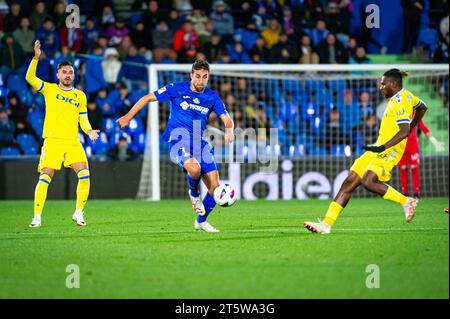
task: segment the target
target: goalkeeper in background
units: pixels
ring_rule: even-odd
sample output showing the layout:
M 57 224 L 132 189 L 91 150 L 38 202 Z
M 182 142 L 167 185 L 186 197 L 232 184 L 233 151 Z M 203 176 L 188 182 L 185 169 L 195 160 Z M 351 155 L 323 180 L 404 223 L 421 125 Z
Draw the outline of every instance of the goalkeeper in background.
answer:
M 83 210 L 89 194 L 90 184 L 90 176 L 87 158 L 78 137 L 79 125 L 92 141 L 97 140 L 99 131 L 92 129 L 87 116 L 87 102 L 85 94 L 81 91 L 74 88 L 73 83 L 75 75 L 73 65 L 69 62 L 59 62 L 57 72 L 58 84 L 45 82 L 36 77 L 36 70 L 41 50 L 41 43 L 37 40 L 34 45 L 34 58 L 32 59 L 26 74 L 26 80 L 30 85 L 44 96 L 46 113 L 44 122 L 43 135 L 44 140 L 38 168 L 40 175 L 35 191 L 34 208 L 34 217 L 29 227 L 41 227 L 41 217 L 49 186 L 56 170 L 60 170 L 63 160 L 65 167 L 70 167 L 75 171 L 78 177 L 76 209 L 71 219 L 80 226 L 86 225 L 83 215 Z
M 388 102 L 380 125 L 379 134 L 376 144 L 363 146 L 366 152 L 354 162 L 346 179 L 329 207 L 324 220 L 317 223 L 308 221 L 303 224 L 307 229 L 313 232 L 326 234 L 330 233 L 331 229 L 339 215 L 350 199 L 354 190 L 362 184 L 366 189 L 387 199 L 400 204 L 403 208 L 406 222 L 410 222 L 413 218 L 418 200 L 414 198 L 405 196 L 387 184 L 391 177 L 390 172 L 399 161 L 404 153 L 408 136 L 422 118 L 427 109 L 426 104 L 403 87 L 403 79 L 408 74 L 397 69 L 391 69 L 382 75 L 379 89 Z
M 437 152 L 442 152 L 445 150 L 444 143 L 438 141 L 431 133 L 429 129 L 421 119 L 416 128 L 413 128 L 407 140 L 405 150 L 401 159 L 397 165 L 400 169 L 400 181 L 402 192 L 405 196 L 408 196 L 409 184 L 409 171 L 411 168 L 413 189 L 413 196 L 418 199 L 420 198 L 420 152 L 419 141 L 417 133 L 417 127 L 426 135 L 435 148 Z

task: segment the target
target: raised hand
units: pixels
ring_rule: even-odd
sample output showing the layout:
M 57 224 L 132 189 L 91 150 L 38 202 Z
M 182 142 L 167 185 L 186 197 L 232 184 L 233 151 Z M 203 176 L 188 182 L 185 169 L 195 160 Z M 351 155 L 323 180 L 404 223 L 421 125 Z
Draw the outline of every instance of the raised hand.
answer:
M 38 60 L 41 54 L 41 45 L 39 40 L 36 40 L 34 44 L 34 58 Z

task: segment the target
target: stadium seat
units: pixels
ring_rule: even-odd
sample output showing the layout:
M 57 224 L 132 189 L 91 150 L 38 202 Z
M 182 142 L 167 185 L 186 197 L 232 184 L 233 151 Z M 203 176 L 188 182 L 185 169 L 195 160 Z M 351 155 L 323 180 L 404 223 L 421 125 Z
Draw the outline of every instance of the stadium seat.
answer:
M 140 132 L 138 133 L 132 134 L 133 145 L 138 152 L 142 153 L 144 150 L 145 149 L 146 135 L 144 132 Z
M 418 38 L 417 42 L 417 46 L 422 46 L 426 48 L 428 48 L 429 52 L 430 59 L 433 55 L 439 43 L 439 38 L 438 31 L 435 29 L 430 28 L 426 27 L 427 28 L 422 28 L 420 29 Z
M 0 156 L 13 157 L 18 157 L 20 154 L 19 150 L 17 148 L 7 147 L 5 148 L 0 148 Z
M 115 118 L 103 118 L 102 123 L 102 131 L 109 134 L 110 133 L 114 133 L 120 131 L 120 128 L 116 122 L 117 119 Z
M 144 131 L 144 126 L 143 128 L 142 120 L 138 117 L 134 117 L 130 122 L 129 126 L 126 127 L 125 132 L 129 134 L 138 134 Z
M 18 134 L 16 138 L 17 143 L 20 145 L 21 149 L 25 152 L 28 148 L 32 148 L 37 149 L 37 143 L 33 136 L 31 134 L 21 133 L 22 134 Z
M 20 94 L 23 92 L 29 91 L 26 83 L 21 75 L 14 73 L 13 73 L 8 76 L 7 81 L 7 87 L 12 91 L 14 91 Z
M 39 136 L 42 136 L 44 122 L 44 118 L 39 116 L 29 116 L 29 120 L 32 127 Z
M 25 149 L 23 149 L 24 155 L 34 155 L 38 154 L 38 148 L 34 146 L 30 146 Z

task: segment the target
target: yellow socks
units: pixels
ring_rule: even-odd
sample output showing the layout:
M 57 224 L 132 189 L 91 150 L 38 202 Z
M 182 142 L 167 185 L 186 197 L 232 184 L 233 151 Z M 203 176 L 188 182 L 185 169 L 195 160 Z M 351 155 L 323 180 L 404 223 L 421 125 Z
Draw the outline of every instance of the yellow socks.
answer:
M 393 201 L 402 204 L 400 205 L 404 205 L 407 201 L 407 197 L 402 194 L 389 185 L 387 191 L 383 197 L 385 199 Z
M 343 207 L 336 202 L 334 201 L 333 200 L 329 206 L 327 213 L 325 217 L 324 222 L 330 226 L 334 226 L 333 225 L 341 212 L 343 209 Z
M 81 169 L 77 174 L 79 181 L 78 180 L 77 191 L 76 210 L 82 212 L 83 210 L 89 195 L 90 185 L 90 174 L 88 169 Z
M 36 186 L 35 190 L 34 207 L 34 211 L 35 215 L 41 215 L 43 210 L 44 205 L 46 200 L 48 187 L 49 186 L 51 182 L 51 178 L 48 174 L 44 173 L 40 173 L 39 180 Z

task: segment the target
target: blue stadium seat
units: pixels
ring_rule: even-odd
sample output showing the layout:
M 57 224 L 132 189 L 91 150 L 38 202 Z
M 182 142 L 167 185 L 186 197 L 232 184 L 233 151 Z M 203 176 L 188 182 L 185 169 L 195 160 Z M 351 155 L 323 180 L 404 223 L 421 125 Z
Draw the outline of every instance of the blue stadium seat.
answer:
M 345 156 L 345 149 L 346 145 L 342 145 L 343 144 L 339 145 L 333 145 L 331 148 L 331 154 L 329 155 L 338 156 Z
M 423 46 L 429 49 L 429 55 L 430 59 L 433 56 L 434 52 L 438 46 L 439 42 L 439 38 L 438 31 L 435 29 L 430 28 L 426 27 L 427 28 L 422 28 L 420 29 L 418 38 L 417 42 L 417 46 Z
M 7 86 L 11 91 L 15 91 L 18 93 L 24 92 L 28 90 L 27 84 L 26 83 L 21 75 L 12 73 L 12 74 L 9 75 L 7 79 Z
M 138 152 L 142 153 L 144 150 L 145 149 L 146 135 L 144 132 L 140 132 L 132 135 L 133 145 Z
M 25 149 L 32 148 L 37 149 L 37 143 L 33 136 L 30 134 L 22 133 L 17 135 L 16 140 L 19 145 L 24 152 L 27 150 Z
M 17 148 L 5 147 L 7 148 L 0 148 L 0 156 L 17 157 L 21 154 Z
M 102 131 L 108 133 L 114 133 L 120 131 L 120 127 L 119 126 L 116 122 L 117 119 L 115 118 L 103 118 L 102 123 Z
M 109 150 L 110 146 L 108 140 L 107 134 L 105 132 L 101 132 L 98 139 L 94 142 L 93 142 L 88 139 L 89 140 L 88 144 L 91 148 L 93 153 L 97 155 L 102 155 L 106 153 Z
M 127 128 L 126 126 L 125 132 L 129 134 L 138 134 L 144 131 L 144 128 L 141 119 L 138 117 L 134 117 L 130 122 L 129 126 Z
M 37 116 L 31 116 L 31 114 L 28 118 L 32 127 L 38 135 L 38 136 L 42 136 L 43 131 L 44 119 L 43 117 Z
M 34 155 L 38 154 L 38 148 L 34 146 L 31 146 L 25 149 L 23 149 L 24 155 Z

